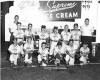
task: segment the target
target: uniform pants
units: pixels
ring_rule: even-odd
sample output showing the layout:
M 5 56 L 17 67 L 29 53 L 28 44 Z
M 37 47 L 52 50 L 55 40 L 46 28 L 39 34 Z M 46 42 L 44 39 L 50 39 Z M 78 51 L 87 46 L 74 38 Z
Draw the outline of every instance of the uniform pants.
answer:
M 10 58 L 11 63 L 15 63 L 13 64 L 17 65 L 17 60 L 19 57 L 19 55 L 17 54 L 12 54 L 11 53 Z
M 69 65 L 74 65 L 75 59 L 71 57 L 68 55 L 66 55 L 65 59 L 67 63 L 68 61 Z
M 57 43 L 58 42 L 52 41 L 50 49 L 50 55 L 52 55 L 55 47 L 56 47 Z

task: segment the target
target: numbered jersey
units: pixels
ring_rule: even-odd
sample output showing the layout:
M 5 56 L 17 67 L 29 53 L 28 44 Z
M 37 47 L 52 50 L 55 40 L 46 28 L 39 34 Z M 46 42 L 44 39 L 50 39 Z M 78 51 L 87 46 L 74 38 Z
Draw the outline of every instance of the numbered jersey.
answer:
M 71 34 L 68 32 L 63 31 L 61 34 L 64 41 L 69 41 L 70 37 L 71 39 Z
M 80 40 L 81 32 L 80 30 L 73 30 L 72 32 L 71 30 L 71 35 L 73 40 Z
M 57 40 L 61 39 L 61 37 L 59 33 L 55 34 L 56 33 L 51 33 L 50 38 L 50 39 L 54 41 L 59 41 Z
M 22 50 L 20 46 L 19 45 L 15 46 L 13 45 L 15 44 L 12 44 L 10 45 L 8 50 L 12 53 L 21 53 L 21 49 Z

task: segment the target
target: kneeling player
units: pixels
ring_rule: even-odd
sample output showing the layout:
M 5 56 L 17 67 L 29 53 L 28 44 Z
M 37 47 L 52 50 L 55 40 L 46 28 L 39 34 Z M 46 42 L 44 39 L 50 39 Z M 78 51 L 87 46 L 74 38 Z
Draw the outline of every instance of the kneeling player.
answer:
M 74 65 L 75 60 L 75 56 L 76 50 L 73 44 L 73 40 L 71 40 L 70 39 L 69 44 L 66 48 L 67 49 L 66 52 L 67 53 L 65 59 L 67 64 L 68 63 L 70 65 Z
M 24 46 L 25 56 L 25 61 L 24 59 L 25 63 L 31 64 L 32 62 L 32 54 L 34 50 L 34 44 L 31 37 L 29 37 L 26 42 Z
M 62 47 L 62 43 L 60 42 L 58 42 L 56 48 L 55 46 L 54 51 L 55 63 L 57 65 L 59 65 L 61 60 L 62 60 L 62 56 L 65 52 L 64 53 L 64 48 Z
M 47 64 L 48 55 L 49 53 L 47 48 L 46 47 L 46 43 L 44 41 L 41 46 L 42 48 L 39 49 L 38 62 L 40 65 L 42 62 L 42 66 L 46 66 Z
M 83 65 L 87 63 L 88 57 L 89 52 L 90 54 L 90 49 L 88 48 L 88 44 L 82 44 L 84 45 L 80 48 L 80 52 L 81 58 L 80 56 L 81 65 Z
M 10 54 L 10 59 L 9 59 L 12 64 L 17 65 L 17 61 L 20 56 L 21 53 L 23 53 L 22 47 L 19 46 L 17 42 L 17 41 L 16 37 L 13 42 L 13 44 L 11 44 L 8 50 L 9 51 L 11 55 Z

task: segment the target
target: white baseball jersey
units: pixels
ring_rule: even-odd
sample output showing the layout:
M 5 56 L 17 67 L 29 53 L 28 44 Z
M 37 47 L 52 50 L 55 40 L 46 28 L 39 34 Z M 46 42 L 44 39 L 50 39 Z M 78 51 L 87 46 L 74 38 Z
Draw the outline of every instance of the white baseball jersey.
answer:
M 29 44 L 30 43 L 25 43 L 24 48 L 27 52 L 28 51 L 34 50 L 34 45 L 33 41 Z
M 57 47 L 55 47 L 54 50 L 54 55 L 58 54 L 56 53 L 60 54 L 60 55 L 65 53 L 65 50 L 62 46 L 60 49 Z
M 45 32 L 41 32 L 37 35 L 39 35 L 40 39 L 45 39 L 49 37 L 49 34 L 47 32 L 43 33 Z
M 43 49 L 41 49 L 43 48 L 39 49 L 39 52 L 42 57 L 46 57 L 49 53 L 47 48 Z
M 82 35 L 85 36 L 92 36 L 93 28 L 92 26 L 88 25 L 89 26 L 84 25 L 81 27 Z
M 23 30 L 15 30 L 13 34 L 15 36 L 13 37 L 19 38 L 23 38 L 24 37 L 24 33 Z
M 82 46 L 80 49 L 80 53 L 81 51 L 82 53 L 88 55 L 86 54 L 90 52 L 90 49 L 87 47 L 85 50 Z
M 32 29 L 31 31 L 27 30 L 26 30 L 25 32 L 25 36 L 30 36 L 34 34 Z
M 70 37 L 71 39 L 71 34 L 68 32 L 62 31 L 61 35 L 62 35 L 64 41 L 69 41 Z
M 71 35 L 73 40 L 80 40 L 81 32 L 82 31 L 77 30 L 73 30 L 72 32 L 71 30 Z
M 14 43 L 13 45 L 12 43 L 8 49 L 12 54 L 15 53 L 19 53 L 17 54 L 21 53 L 21 49 L 22 50 L 20 46 L 19 45 L 15 46 L 14 47 Z
M 66 49 L 73 57 L 75 56 L 75 52 L 76 50 L 74 46 L 67 46 Z
M 61 37 L 59 33 L 55 34 L 56 33 L 51 33 L 50 36 L 51 40 L 58 41 L 60 38 L 61 40 Z

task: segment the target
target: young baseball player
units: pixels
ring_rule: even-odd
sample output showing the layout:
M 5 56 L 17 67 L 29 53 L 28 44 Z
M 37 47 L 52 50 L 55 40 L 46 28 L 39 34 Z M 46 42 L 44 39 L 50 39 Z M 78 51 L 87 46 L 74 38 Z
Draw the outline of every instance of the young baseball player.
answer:
M 42 42 L 46 42 L 46 40 L 49 36 L 49 35 L 46 31 L 46 27 L 47 26 L 43 25 L 41 27 L 41 32 L 39 34 L 39 48 L 41 48 L 41 46 Z
M 53 53 L 54 48 L 55 48 L 58 42 L 61 38 L 60 34 L 58 32 L 58 27 L 54 27 L 53 31 L 54 32 L 50 34 L 51 43 L 50 50 L 50 55 L 54 54 Z
M 47 64 L 48 55 L 49 53 L 47 48 L 46 47 L 46 43 L 44 41 L 41 45 L 41 48 L 39 49 L 38 62 L 40 65 L 42 62 L 42 66 L 46 66 Z
M 25 36 L 27 37 L 28 36 L 32 37 L 33 35 L 32 24 L 30 22 L 28 25 L 28 28 L 25 32 Z
M 75 50 L 73 43 L 74 45 L 74 41 L 71 39 L 69 42 L 69 44 L 66 48 L 66 55 L 65 59 L 67 64 L 72 65 L 74 65 L 75 60 L 75 56 L 76 48 Z
M 89 52 L 90 54 L 90 49 L 88 48 L 88 44 L 86 44 L 84 43 L 82 47 L 80 49 L 80 53 L 81 57 L 80 58 L 81 64 L 79 65 L 83 65 L 87 63 L 88 57 Z
M 31 37 L 28 37 L 24 46 L 25 55 L 25 59 L 24 62 L 30 64 L 32 63 L 32 54 L 34 50 L 34 44 Z
M 70 31 L 69 33 L 68 31 L 69 27 L 70 26 L 66 25 L 65 24 L 64 29 L 61 34 L 61 35 L 63 42 L 63 46 L 67 45 L 69 40 L 71 37 Z
M 59 65 L 61 60 L 62 60 L 63 56 L 63 55 L 65 52 L 64 48 L 62 46 L 62 42 L 59 41 L 57 44 L 57 45 L 54 49 L 54 54 L 53 54 L 55 58 L 55 64 L 58 65 Z
M 22 54 L 23 54 L 22 47 L 19 46 L 17 42 L 17 38 L 15 38 L 13 42 L 14 43 L 9 46 L 8 50 L 10 53 L 10 59 L 9 59 L 12 64 L 17 65 L 17 61 L 21 53 Z
M 77 50 L 79 48 L 80 42 L 81 31 L 78 29 L 78 24 L 76 22 L 74 25 L 74 28 L 71 32 L 71 37 L 74 41 L 74 46 Z
M 15 30 L 13 34 L 15 38 L 17 38 L 18 43 L 23 42 L 24 37 L 24 33 L 22 29 L 21 31 L 21 23 L 19 21 L 17 24 L 17 30 Z

